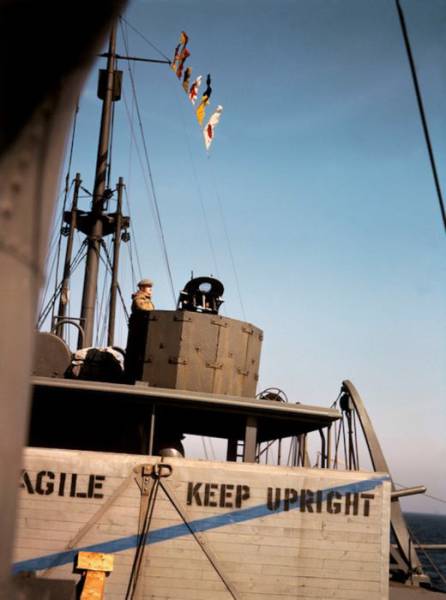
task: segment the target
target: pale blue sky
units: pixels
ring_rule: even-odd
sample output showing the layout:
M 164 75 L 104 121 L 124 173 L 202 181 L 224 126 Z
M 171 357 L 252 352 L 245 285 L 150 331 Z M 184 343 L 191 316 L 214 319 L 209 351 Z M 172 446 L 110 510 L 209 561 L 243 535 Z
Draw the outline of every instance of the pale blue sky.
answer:
M 213 91 L 208 116 L 219 103 L 225 109 L 208 159 L 193 111 L 177 79 L 167 65 L 136 65 L 135 70 L 138 95 L 176 289 L 180 289 L 193 272 L 220 276 L 226 287 L 225 315 L 243 319 L 218 201 L 223 207 L 247 319 L 265 330 L 259 389 L 268 386 L 283 387 L 291 400 L 328 405 L 335 399 L 342 379 L 350 378 L 363 395 L 396 480 L 407 485 L 426 483 L 431 494 L 446 498 L 446 372 L 446 244 L 394 2 L 390 0 L 268 0 L 161 1 L 149 0 L 131 2 L 126 19 L 170 57 L 181 29 L 189 33 L 193 75 L 212 73 Z M 446 3 L 442 0 L 403 0 L 442 184 L 446 189 Z M 155 279 L 155 302 L 159 309 L 174 306 L 150 207 L 135 149 L 131 149 L 124 101 L 117 105 L 112 178 L 125 177 L 144 275 Z M 91 190 L 99 114 L 94 73 L 82 98 L 73 170 L 81 170 L 85 186 Z M 157 53 L 129 29 L 130 53 L 158 59 Z M 407 502 L 407 508 L 444 513 L 445 505 L 415 498 Z M 123 287 L 128 298 L 132 287 L 128 260 L 124 251 Z M 124 63 L 125 95 L 131 111 L 131 94 L 127 67 Z M 213 236 L 214 260 L 208 237 Z

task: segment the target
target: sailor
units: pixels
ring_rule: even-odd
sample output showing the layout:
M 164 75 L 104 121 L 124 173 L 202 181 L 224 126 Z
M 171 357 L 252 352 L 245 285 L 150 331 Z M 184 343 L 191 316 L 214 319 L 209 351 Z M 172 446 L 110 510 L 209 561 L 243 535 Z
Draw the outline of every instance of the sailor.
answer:
M 155 309 L 154 305 L 152 301 L 152 290 L 153 282 L 149 279 L 142 279 L 138 284 L 138 291 L 132 294 L 132 312 L 141 311 L 150 311 Z

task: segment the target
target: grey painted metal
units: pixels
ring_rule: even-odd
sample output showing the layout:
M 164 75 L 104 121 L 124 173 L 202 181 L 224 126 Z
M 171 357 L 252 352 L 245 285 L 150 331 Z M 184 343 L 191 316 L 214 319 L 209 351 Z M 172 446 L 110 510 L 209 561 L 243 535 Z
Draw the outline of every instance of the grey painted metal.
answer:
M 228 439 L 227 446 L 227 451 L 226 460 L 230 462 L 234 462 L 237 461 L 237 452 L 238 440 L 230 439 Z
M 333 427 L 331 423 L 327 428 L 327 459 L 326 464 L 327 468 L 331 468 L 332 464 L 332 431 Z
M 151 407 L 150 421 L 149 426 L 149 436 L 147 452 L 150 455 L 154 454 L 153 453 L 154 445 L 154 441 L 156 421 L 156 405 L 154 402 Z
M 122 221 L 122 197 L 124 185 L 123 178 L 120 176 L 117 186 L 117 209 L 115 217 L 115 230 L 113 244 L 113 257 L 112 278 L 110 292 L 109 320 L 108 327 L 108 346 L 113 346 L 114 340 L 115 321 L 116 311 L 116 305 L 118 286 L 118 279 L 119 261 L 121 237 Z
M 143 62 L 158 64 L 171 64 L 171 60 L 151 59 L 144 58 L 138 57 L 126 56 L 124 55 L 116 54 L 116 58 L 120 60 L 129 60 Z M 108 53 L 103 53 L 98 56 L 104 57 L 108 57 Z
M 53 2 L 3 3 L 0 10 L 3 27 L 0 43 L 0 55 L 9 59 L 3 62 L 2 83 L 4 89 L 15 90 L 15 94 L 2 94 L 0 116 L 0 271 L 2 275 L 2 287 L 0 319 L 0 379 L 2 383 L 0 394 L 0 454 L 2 458 L 0 473 L 0 527 L 2 542 L 0 546 L 0 597 L 12 598 L 9 592 L 10 565 L 16 512 L 17 476 L 20 470 L 28 418 L 29 396 L 29 374 L 32 369 L 35 318 L 39 292 L 44 280 L 44 266 L 65 144 L 76 102 L 94 56 L 103 42 L 104 29 L 112 17 L 121 10 L 124 2 L 116 1 L 96 5 L 80 0 L 67 20 L 65 11 L 56 10 Z M 43 60 L 46 69 L 40 69 Z
M 397 499 L 401 497 L 412 496 L 410 495 L 424 494 L 427 490 L 428 489 L 424 486 L 415 486 L 413 487 L 396 490 L 398 491 L 392 491 L 391 496 L 392 500 Z
M 395 537 L 401 557 L 407 566 L 407 577 L 411 576 L 415 580 L 424 581 L 428 579 L 423 573 L 420 561 L 413 547 L 399 501 L 391 502 L 391 527 Z M 360 421 L 371 459 L 375 471 L 382 471 L 390 473 L 390 471 L 371 421 L 364 404 L 355 386 L 350 381 L 345 380 L 342 385 L 348 392 Z M 392 492 L 396 491 L 393 482 L 392 483 Z
M 78 349 L 82 342 L 86 348 L 92 345 L 94 324 L 98 274 L 100 256 L 101 242 L 103 235 L 103 222 L 102 218 L 103 208 L 103 195 L 105 191 L 110 132 L 114 86 L 116 35 L 116 25 L 114 24 L 111 31 L 107 64 L 107 88 L 102 108 L 101 121 L 93 196 L 92 211 L 92 223 L 88 238 L 88 247 L 83 289 L 81 311 L 82 326 L 85 332 L 84 340 L 78 339 Z
M 71 353 L 69 348 L 63 340 L 55 334 L 46 332 L 36 332 L 34 361 L 33 368 L 33 375 L 48 377 L 57 377 L 62 378 L 67 370 L 71 363 Z
M 152 386 L 250 397 L 255 395 L 259 369 L 261 345 L 263 335 L 260 329 L 248 323 L 213 314 L 208 314 L 186 311 L 164 311 L 156 310 L 149 313 L 142 379 Z M 134 332 L 129 330 L 129 338 Z
M 78 336 L 81 336 L 82 341 L 84 338 L 84 331 L 82 327 L 79 323 L 80 319 L 71 317 L 59 319 L 56 315 L 52 328 L 52 333 L 56 333 L 58 326 L 62 324 L 65 325 L 65 324 L 74 326 L 78 331 Z
M 59 304 L 57 316 L 57 324 L 56 333 L 60 338 L 64 339 L 64 325 L 61 321 L 65 318 L 69 295 L 69 288 L 71 272 L 72 250 L 73 248 L 74 234 L 76 228 L 77 210 L 79 191 L 82 181 L 79 173 L 76 173 L 74 183 L 74 187 L 72 205 L 69 217 L 69 229 L 66 248 L 63 276 L 59 300 Z
M 246 420 L 246 425 L 244 445 L 244 449 L 243 458 L 244 462 L 250 462 L 252 463 L 256 461 L 257 435 L 257 419 L 252 416 L 248 416 Z
M 332 422 L 339 419 L 341 415 L 337 409 L 301 404 L 283 403 L 253 398 L 241 397 L 218 394 L 209 394 L 164 388 L 155 388 L 143 385 L 129 385 L 87 381 L 53 379 L 41 377 L 33 377 L 31 381 L 34 386 L 45 388 L 56 388 L 61 391 L 70 389 L 96 392 L 108 396 L 112 394 L 131 397 L 148 398 L 153 398 L 159 401 L 176 401 L 193 402 L 198 405 L 212 405 L 231 408 L 239 408 L 254 411 L 258 414 L 275 414 L 285 418 L 314 421 L 315 425 L 314 430 L 327 426 Z

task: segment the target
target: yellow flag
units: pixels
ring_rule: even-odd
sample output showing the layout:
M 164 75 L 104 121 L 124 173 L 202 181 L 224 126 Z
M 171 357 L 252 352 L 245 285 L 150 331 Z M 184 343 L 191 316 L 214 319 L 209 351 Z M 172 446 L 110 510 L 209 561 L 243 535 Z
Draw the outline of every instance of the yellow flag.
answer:
M 204 95 L 203 95 L 201 100 L 196 110 L 196 115 L 199 125 L 202 126 L 203 121 L 205 117 L 206 107 L 208 103 L 208 96 Z

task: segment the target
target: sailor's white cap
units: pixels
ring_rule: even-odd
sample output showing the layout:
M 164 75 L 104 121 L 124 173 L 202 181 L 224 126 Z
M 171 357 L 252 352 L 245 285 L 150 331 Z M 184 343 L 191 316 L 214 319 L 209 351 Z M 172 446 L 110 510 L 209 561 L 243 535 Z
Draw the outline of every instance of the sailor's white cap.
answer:
M 137 283 L 138 287 L 152 287 L 153 285 L 153 281 L 150 279 L 146 278 L 141 280 Z

